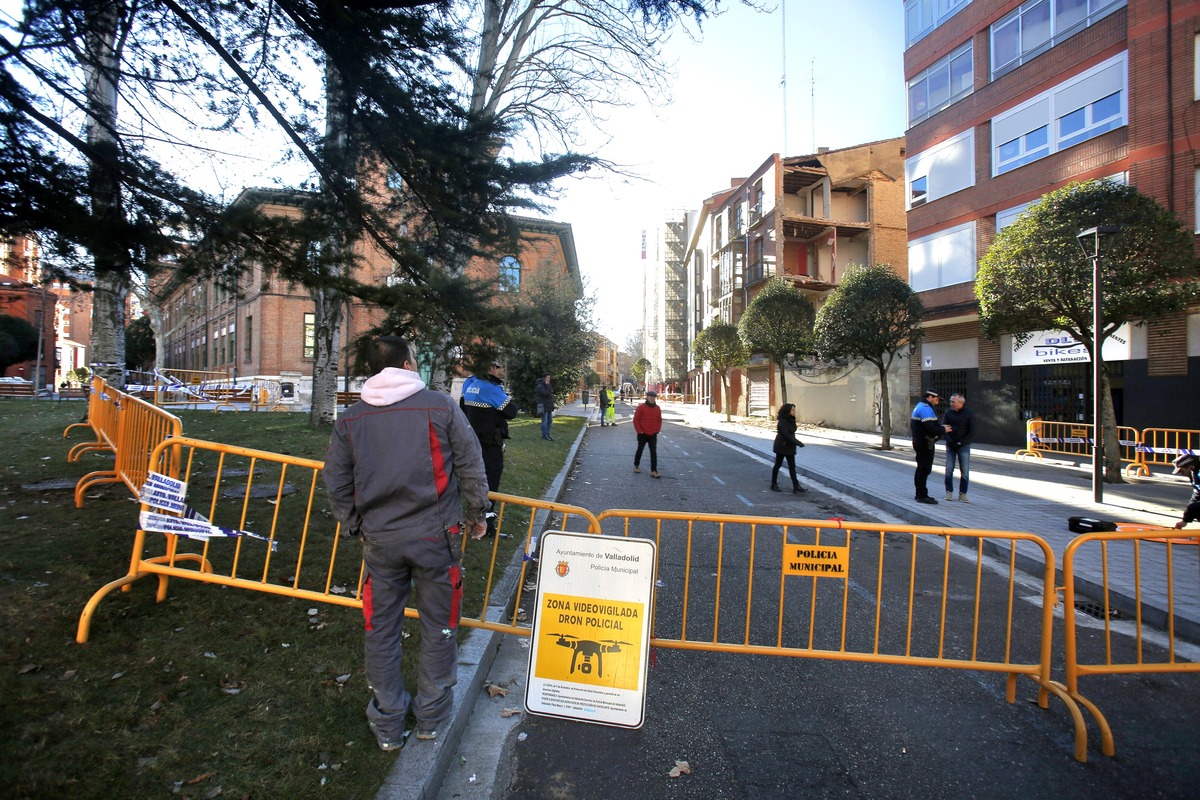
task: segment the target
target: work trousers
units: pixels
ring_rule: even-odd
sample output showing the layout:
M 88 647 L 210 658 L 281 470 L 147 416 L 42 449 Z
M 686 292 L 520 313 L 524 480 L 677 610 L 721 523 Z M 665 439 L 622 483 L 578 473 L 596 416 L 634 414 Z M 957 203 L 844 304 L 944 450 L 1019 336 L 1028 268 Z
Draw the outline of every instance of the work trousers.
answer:
M 456 637 L 462 596 L 461 553 L 456 532 L 441 532 L 426 538 L 404 540 L 364 534 L 364 555 L 368 576 L 364 585 L 363 608 L 365 623 L 365 672 L 372 695 L 366 714 L 381 739 L 400 742 L 410 702 L 419 727 L 434 730 L 450 720 L 457 672 L 457 648 Z M 405 604 L 415 584 L 420 615 L 420 634 L 416 699 L 412 699 L 406 689 L 401 661 Z

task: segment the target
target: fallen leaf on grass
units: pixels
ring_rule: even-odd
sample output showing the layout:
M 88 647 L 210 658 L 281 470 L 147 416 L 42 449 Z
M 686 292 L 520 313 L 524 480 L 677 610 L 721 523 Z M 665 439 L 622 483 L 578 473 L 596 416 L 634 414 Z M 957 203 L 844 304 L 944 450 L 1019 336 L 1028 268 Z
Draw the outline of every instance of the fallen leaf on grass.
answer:
M 485 687 L 490 697 L 503 696 L 507 696 L 509 692 L 509 689 L 489 682 Z
M 684 774 L 691 774 L 691 769 L 689 763 L 686 761 L 679 761 L 677 760 L 674 767 L 669 771 L 669 776 L 673 778 L 677 778 Z
M 205 781 L 218 774 L 217 771 L 213 770 L 194 777 L 186 781 L 186 785 L 195 785 Z
M 516 708 L 505 708 L 501 710 L 500 715 L 503 718 L 508 718 L 521 713 L 521 710 Z
M 28 664 L 21 667 L 18 671 L 17 675 L 22 675 L 38 671 L 42 668 L 42 665 L 34 664 Z

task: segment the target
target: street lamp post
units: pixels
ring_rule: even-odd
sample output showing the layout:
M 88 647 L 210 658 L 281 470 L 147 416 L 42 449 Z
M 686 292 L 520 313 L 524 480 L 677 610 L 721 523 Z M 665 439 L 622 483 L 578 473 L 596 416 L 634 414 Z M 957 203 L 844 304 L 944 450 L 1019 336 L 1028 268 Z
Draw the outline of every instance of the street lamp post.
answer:
M 1103 317 L 1102 310 L 1103 287 L 1100 264 L 1102 239 L 1115 233 L 1120 229 L 1116 226 L 1098 226 L 1078 232 L 1077 238 L 1085 256 L 1091 260 L 1093 273 L 1092 288 L 1093 311 L 1092 330 L 1093 392 L 1093 461 L 1092 482 L 1094 503 L 1103 503 L 1103 485 L 1104 451 L 1102 409 L 1102 376 L 1104 367 L 1101 350 Z

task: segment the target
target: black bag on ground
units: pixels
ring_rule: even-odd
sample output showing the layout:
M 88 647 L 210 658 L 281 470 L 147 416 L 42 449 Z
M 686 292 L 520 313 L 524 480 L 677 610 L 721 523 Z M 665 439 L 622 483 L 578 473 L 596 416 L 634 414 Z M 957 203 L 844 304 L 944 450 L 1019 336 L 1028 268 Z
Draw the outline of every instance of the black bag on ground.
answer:
M 1103 532 L 1112 532 L 1117 530 L 1117 524 L 1111 521 L 1079 516 L 1069 517 L 1068 524 L 1070 531 L 1078 533 Z

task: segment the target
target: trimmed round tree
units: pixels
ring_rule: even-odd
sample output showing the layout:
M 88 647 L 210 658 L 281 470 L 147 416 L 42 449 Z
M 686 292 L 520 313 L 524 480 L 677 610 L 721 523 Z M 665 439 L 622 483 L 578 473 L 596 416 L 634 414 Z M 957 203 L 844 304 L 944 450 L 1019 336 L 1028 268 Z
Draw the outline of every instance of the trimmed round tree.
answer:
M 1183 312 L 1200 293 L 1193 235 L 1175 215 L 1132 187 L 1105 179 L 1069 184 L 1042 197 L 997 236 L 981 262 L 975 285 L 984 335 L 1012 334 L 1018 345 L 1040 330 L 1061 330 L 1071 335 L 1088 350 L 1092 363 L 1101 365 L 1101 400 L 1105 442 L 1118 442 L 1109 381 L 1102 359 L 1093 350 L 1093 264 L 1080 247 L 1077 234 L 1092 227 L 1113 226 L 1119 230 L 1104 240 L 1101 254 L 1102 316 L 1101 343 L 1123 324 L 1159 319 Z M 1105 482 L 1122 483 L 1120 448 L 1112 447 L 1105 451 Z
M 735 325 L 724 322 L 716 322 L 703 329 L 693 341 L 693 351 L 697 362 L 706 362 L 721 375 L 723 394 L 722 399 L 727 420 L 731 420 L 732 405 L 729 394 L 729 373 L 735 368 L 746 365 L 749 361 L 749 355 Z
M 923 336 L 921 325 L 923 310 L 921 301 L 911 287 L 886 264 L 867 266 L 851 264 L 839 285 L 835 288 L 817 314 L 814 332 L 818 353 L 827 358 L 848 358 L 865 360 L 877 366 L 881 383 L 881 449 L 891 450 L 890 396 L 887 373 L 895 358 L 901 352 L 910 353 Z
M 815 313 L 814 305 L 790 282 L 775 276 L 750 303 L 738 324 L 739 331 L 750 352 L 764 354 L 778 367 L 782 402 L 787 404 L 786 367 L 797 362 L 799 358 L 810 351 Z

